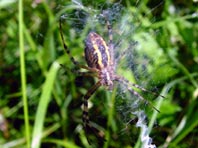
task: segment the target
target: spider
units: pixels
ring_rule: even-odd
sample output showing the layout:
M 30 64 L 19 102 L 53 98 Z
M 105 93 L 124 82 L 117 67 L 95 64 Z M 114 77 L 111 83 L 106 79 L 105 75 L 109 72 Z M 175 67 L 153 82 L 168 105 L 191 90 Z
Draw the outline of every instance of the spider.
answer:
M 107 44 L 102 37 L 100 35 L 93 31 L 88 34 L 85 40 L 85 47 L 84 52 L 86 61 L 88 66 L 82 65 L 77 62 L 72 55 L 71 56 L 70 50 L 65 42 L 64 36 L 63 34 L 61 18 L 60 19 L 59 23 L 61 39 L 62 39 L 63 46 L 67 54 L 70 58 L 74 65 L 76 65 L 78 69 L 79 68 L 86 69 L 87 73 L 86 74 L 91 76 L 95 76 L 99 79 L 98 80 L 87 92 L 84 96 L 83 99 L 83 114 L 82 118 L 83 122 L 83 126 L 85 131 L 86 137 L 87 135 L 88 129 L 93 129 L 93 128 L 90 124 L 88 113 L 88 100 L 100 86 L 105 86 L 108 90 L 112 90 L 114 87 L 114 82 L 117 82 L 125 86 L 129 92 L 136 96 L 137 98 L 142 100 L 145 101 L 145 100 L 139 93 L 135 91 L 132 87 L 135 87 L 145 92 L 149 92 L 157 96 L 160 95 L 156 93 L 148 90 L 136 84 L 130 82 L 126 79 L 123 77 L 116 74 L 115 72 L 118 59 L 123 56 L 124 53 L 120 55 L 121 56 L 116 59 L 114 57 L 114 48 L 112 31 L 112 27 L 109 22 L 107 18 L 107 12 L 104 11 L 102 15 L 104 16 L 108 32 L 108 36 L 109 40 Z M 102 137 L 102 139 L 104 139 L 101 135 L 97 134 L 96 134 L 98 138 Z M 149 103 L 156 110 L 158 111 L 150 102 L 146 102 Z M 87 139 L 90 144 L 88 137 L 87 138 Z

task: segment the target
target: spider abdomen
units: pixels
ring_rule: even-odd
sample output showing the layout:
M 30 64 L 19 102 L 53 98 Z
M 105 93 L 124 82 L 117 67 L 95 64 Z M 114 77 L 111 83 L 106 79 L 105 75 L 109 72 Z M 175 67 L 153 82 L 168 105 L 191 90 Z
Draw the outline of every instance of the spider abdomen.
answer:
M 110 65 L 110 56 L 109 49 L 106 43 L 101 36 L 100 36 L 94 32 L 90 32 L 87 37 L 85 41 L 85 56 L 88 66 L 92 68 L 96 68 L 100 70 Z

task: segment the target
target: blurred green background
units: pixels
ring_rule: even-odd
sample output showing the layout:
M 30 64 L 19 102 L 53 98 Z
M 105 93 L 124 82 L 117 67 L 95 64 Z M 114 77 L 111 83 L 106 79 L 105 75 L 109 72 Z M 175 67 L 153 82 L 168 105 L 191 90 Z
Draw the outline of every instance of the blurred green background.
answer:
M 161 94 L 166 98 L 154 96 L 137 90 L 157 108 L 160 112 L 155 111 L 151 106 L 147 104 L 139 110 L 145 110 L 148 118 L 146 122 L 149 126 L 150 136 L 157 147 L 176 147 L 183 148 L 196 147 L 198 142 L 198 72 L 198 2 L 194 0 L 186 1 L 182 0 L 172 1 L 147 0 L 137 1 L 124 0 L 119 3 L 115 1 L 91 1 L 87 0 L 79 1 L 70 1 L 64 0 L 50 1 L 38 0 L 32 1 L 0 0 L 0 116 L 0 147 L 6 148 L 15 147 L 61 147 L 73 148 L 82 147 L 137 147 L 142 147 L 139 137 L 140 129 L 136 127 L 136 119 L 131 116 L 130 105 L 134 105 L 130 98 L 124 99 L 127 95 L 126 88 L 114 89 L 111 93 L 102 87 L 93 95 L 89 102 L 91 106 L 89 111 L 90 119 L 97 128 L 105 133 L 107 141 L 103 145 L 99 145 L 96 138 L 91 133 L 92 145 L 88 145 L 82 126 L 82 112 L 81 107 L 83 94 L 94 84 L 95 79 L 88 77 L 84 78 L 75 73 L 75 67 L 64 50 L 60 36 L 59 23 L 60 17 L 64 15 L 63 21 L 65 41 L 71 50 L 72 55 L 82 64 L 86 64 L 84 58 L 84 40 L 91 29 L 97 32 L 107 41 L 107 30 L 104 23 L 100 18 L 101 10 L 108 9 L 112 16 L 110 21 L 113 27 L 114 43 L 123 43 L 119 47 L 117 55 L 126 47 L 132 47 L 127 52 L 126 60 L 119 63 L 117 72 L 132 82 L 140 85 L 145 88 Z

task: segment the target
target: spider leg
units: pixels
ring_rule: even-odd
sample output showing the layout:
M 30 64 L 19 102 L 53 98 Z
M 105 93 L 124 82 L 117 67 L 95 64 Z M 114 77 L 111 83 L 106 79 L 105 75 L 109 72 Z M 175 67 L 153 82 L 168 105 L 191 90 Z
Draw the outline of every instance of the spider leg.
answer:
M 97 70 L 93 68 L 91 68 L 87 66 L 79 64 L 74 58 L 71 54 L 69 49 L 65 42 L 64 43 L 64 39 L 65 41 L 62 28 L 62 21 L 60 17 L 59 24 L 61 38 L 63 45 L 64 48 L 69 57 L 73 64 L 77 66 L 79 68 L 81 68 L 94 72 L 98 71 Z
M 88 72 L 84 72 L 76 71 L 75 73 L 80 76 L 91 77 L 98 77 L 97 74 L 89 71 Z
M 128 50 L 133 49 L 133 46 L 136 46 L 137 42 L 133 42 L 135 43 L 132 43 L 125 49 L 120 53 L 116 59 L 116 63 L 118 63 L 118 61 L 119 61 L 125 57 L 130 51 Z
M 119 55 L 115 60 L 115 63 L 119 63 L 117 62 L 120 61 L 120 59 L 121 59 L 126 55 L 127 51 L 129 48 L 128 48 L 125 50 L 120 54 Z
M 100 81 L 99 80 L 96 84 L 89 89 L 83 99 L 83 118 L 82 116 L 84 130 L 85 130 L 86 137 L 87 139 L 89 144 L 91 144 L 91 143 L 87 135 L 89 130 L 92 130 L 97 137 L 97 139 L 98 137 L 100 141 L 103 141 L 104 139 L 98 132 L 98 130 L 92 126 L 90 124 L 88 113 L 88 100 L 91 96 L 101 85 Z
M 165 98 L 165 97 L 159 94 L 146 89 L 136 84 L 130 82 L 126 79 L 125 78 L 120 76 L 116 76 L 116 80 L 118 80 L 118 79 L 125 83 L 126 84 L 127 84 L 131 86 L 135 87 L 145 92 L 147 92 L 153 94 L 155 96 L 159 96 L 163 98 Z
M 75 74 L 80 76 L 91 77 L 98 77 L 97 73 L 90 71 L 82 72 L 77 69 L 70 69 L 65 66 L 66 65 L 60 64 L 61 68 L 65 70 L 65 74 L 67 71 L 70 71 Z
M 122 85 L 123 83 L 125 87 L 126 85 L 127 90 L 134 95 L 138 97 L 138 99 L 139 99 L 148 104 L 154 109 L 158 112 L 160 112 L 152 103 L 144 98 L 137 92 L 130 87 L 131 86 L 133 86 L 142 90 L 142 91 L 151 92 L 147 90 L 142 87 L 139 86 L 139 85 L 131 83 L 129 81 L 122 77 L 120 77 L 114 80 L 117 81 L 121 83 Z

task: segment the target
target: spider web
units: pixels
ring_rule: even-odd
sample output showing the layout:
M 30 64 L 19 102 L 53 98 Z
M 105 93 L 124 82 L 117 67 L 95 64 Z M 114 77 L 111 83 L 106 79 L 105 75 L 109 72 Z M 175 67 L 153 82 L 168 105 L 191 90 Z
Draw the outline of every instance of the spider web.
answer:
M 112 4 L 108 3 L 97 4 L 94 2 L 92 6 L 85 6 L 86 2 L 83 4 L 77 0 L 73 0 L 73 5 L 78 9 L 74 9 L 71 13 L 67 13 L 65 16 L 65 20 L 73 27 L 76 37 L 83 43 L 86 35 L 91 31 L 95 31 L 103 37 L 105 41 L 108 41 L 108 33 L 107 29 L 105 25 L 105 20 L 102 14 L 102 10 L 108 11 L 108 21 L 112 24 L 113 30 L 113 40 L 115 48 L 115 59 L 119 57 L 122 53 L 123 55 L 119 61 L 117 66 L 117 70 L 118 75 L 122 75 L 131 82 L 136 83 L 141 86 L 145 88 L 149 85 L 149 89 L 156 85 L 152 80 L 151 74 L 152 68 L 155 64 L 155 60 L 161 56 L 161 52 L 153 51 L 153 47 L 145 48 L 143 42 L 148 42 L 148 37 L 149 33 L 142 33 L 136 34 L 141 28 L 141 23 L 137 21 L 135 15 L 131 12 L 127 12 L 121 4 L 119 3 Z M 136 126 L 141 128 L 141 132 L 140 136 L 143 144 L 142 147 L 156 147 L 152 144 L 152 138 L 149 137 L 148 133 L 148 129 L 146 119 L 146 115 L 144 111 L 146 106 L 144 101 L 140 100 L 138 97 L 133 95 L 128 92 L 126 86 L 119 84 L 117 90 L 117 97 L 116 102 L 117 110 L 120 114 L 126 126 L 133 119 L 137 118 Z M 149 54 L 150 51 L 156 54 Z M 138 92 L 141 92 L 136 89 Z

